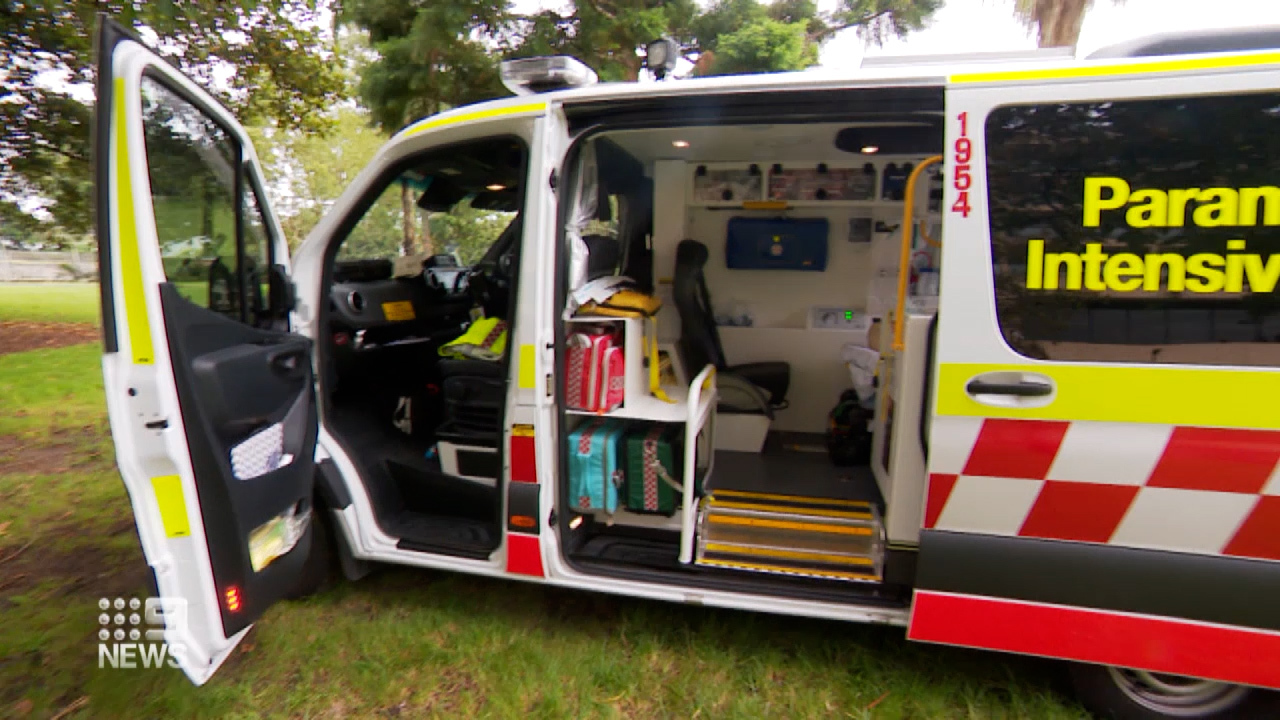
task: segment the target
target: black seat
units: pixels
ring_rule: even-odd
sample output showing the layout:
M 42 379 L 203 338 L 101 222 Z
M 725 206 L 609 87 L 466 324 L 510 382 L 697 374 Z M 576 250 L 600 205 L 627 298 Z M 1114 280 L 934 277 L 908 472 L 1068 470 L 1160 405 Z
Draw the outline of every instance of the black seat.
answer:
M 582 239 L 588 251 L 587 272 L 588 281 L 610 276 L 616 273 L 621 260 L 621 249 L 617 239 L 607 235 L 584 235 Z
M 783 362 L 762 362 L 730 366 L 726 362 L 704 277 L 704 267 L 710 255 L 706 246 L 694 240 L 686 239 L 678 245 L 673 284 L 674 299 L 681 321 L 680 351 L 691 374 L 710 364 L 717 368 L 721 376 L 719 383 L 726 386 L 726 375 L 733 376 L 765 391 L 768 395 L 768 404 L 774 408 L 785 407 L 790 377 L 790 364 Z
M 451 433 L 466 437 L 474 444 L 485 445 L 500 429 L 502 414 L 505 404 L 506 380 L 504 374 L 505 364 L 501 362 L 465 358 L 461 359 L 443 358 L 438 362 L 443 398 L 443 426 L 449 429 Z

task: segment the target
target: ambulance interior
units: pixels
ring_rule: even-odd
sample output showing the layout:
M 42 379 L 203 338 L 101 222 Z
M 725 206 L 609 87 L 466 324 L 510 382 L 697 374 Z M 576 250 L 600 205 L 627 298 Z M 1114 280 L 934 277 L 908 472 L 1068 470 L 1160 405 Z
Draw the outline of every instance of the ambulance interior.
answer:
M 521 140 L 497 138 L 434 149 L 407 159 L 381 179 L 355 224 L 339 231 L 343 239 L 333 246 L 326 279 L 329 301 L 319 320 L 327 330 L 320 343 L 320 406 L 325 426 L 355 463 L 381 529 L 397 539 L 401 548 L 485 559 L 500 543 L 499 449 L 505 406 L 509 356 L 506 346 L 515 295 L 527 150 Z M 403 234 L 412 232 L 416 253 L 403 253 Z
M 885 563 L 891 549 L 917 542 L 924 491 L 922 394 L 929 328 L 936 309 L 942 190 L 938 164 L 924 168 L 916 179 L 906 332 L 910 352 L 891 352 L 907 180 L 916 166 L 942 148 L 940 116 L 916 115 L 893 121 L 686 127 L 602 132 L 581 144 L 574 210 L 569 212 L 562 347 L 585 329 L 611 331 L 626 355 L 626 392 L 620 406 L 607 412 L 581 410 L 581 394 L 566 386 L 563 439 L 561 536 L 568 562 L 583 572 L 711 586 L 772 585 L 772 592 L 822 595 L 847 601 L 874 595 L 896 603 L 906 584 L 893 581 L 912 561 Z M 597 434 L 614 418 L 633 441 L 618 441 L 615 507 L 599 507 L 582 461 L 583 435 Z M 612 276 L 625 276 L 662 302 L 654 318 L 600 317 L 591 293 Z M 673 465 L 658 482 L 637 476 L 653 463 L 653 439 L 663 424 L 672 425 Z M 578 381 L 567 349 L 557 370 L 567 386 Z M 648 367 L 656 362 L 666 401 L 655 396 Z M 914 379 L 889 394 L 896 372 Z M 700 408 L 713 384 L 715 412 Z M 834 413 L 842 432 L 828 433 Z

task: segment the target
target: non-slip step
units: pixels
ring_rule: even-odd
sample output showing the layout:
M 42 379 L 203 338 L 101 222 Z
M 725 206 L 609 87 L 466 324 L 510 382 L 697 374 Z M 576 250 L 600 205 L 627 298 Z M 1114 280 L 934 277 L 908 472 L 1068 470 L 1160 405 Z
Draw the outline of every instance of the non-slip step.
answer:
M 882 525 L 877 508 L 866 502 L 738 491 L 715 491 L 703 499 L 699 511 L 696 563 L 701 565 L 861 582 L 880 582 L 884 548 Z

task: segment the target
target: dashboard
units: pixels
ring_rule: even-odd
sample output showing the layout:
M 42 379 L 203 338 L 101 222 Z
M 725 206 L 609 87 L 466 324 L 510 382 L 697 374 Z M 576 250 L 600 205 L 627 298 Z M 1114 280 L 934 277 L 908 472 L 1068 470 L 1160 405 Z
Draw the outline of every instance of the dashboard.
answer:
M 334 281 L 330 290 L 330 328 L 335 345 L 359 351 L 395 344 L 414 342 L 447 341 L 457 334 L 468 320 L 474 302 L 460 278 L 465 276 L 465 268 L 451 268 L 447 281 L 430 272 L 411 278 L 392 278 L 390 261 L 337 262 L 334 271 Z

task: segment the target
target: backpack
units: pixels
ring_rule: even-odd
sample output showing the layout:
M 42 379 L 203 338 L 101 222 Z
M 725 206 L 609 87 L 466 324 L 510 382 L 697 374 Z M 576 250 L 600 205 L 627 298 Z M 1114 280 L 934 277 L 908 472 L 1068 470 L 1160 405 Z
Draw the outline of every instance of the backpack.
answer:
M 829 414 L 826 444 L 831 461 L 838 466 L 868 465 L 871 459 L 872 437 L 870 426 L 873 413 L 862 406 L 855 390 L 849 389 L 842 393 L 838 402 Z

